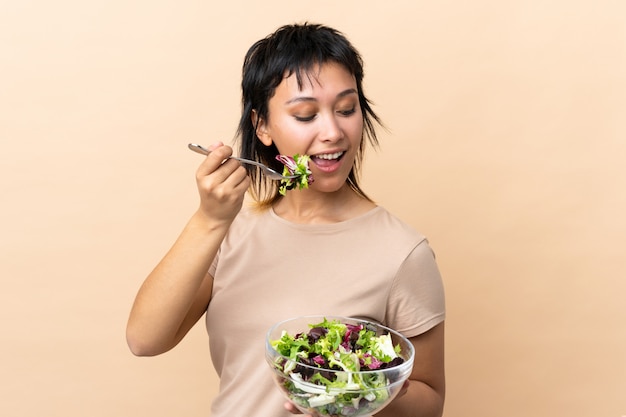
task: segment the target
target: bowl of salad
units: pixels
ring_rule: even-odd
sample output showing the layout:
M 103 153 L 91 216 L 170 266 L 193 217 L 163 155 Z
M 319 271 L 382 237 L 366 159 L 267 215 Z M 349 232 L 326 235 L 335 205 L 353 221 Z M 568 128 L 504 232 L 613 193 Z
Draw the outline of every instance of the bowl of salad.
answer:
M 377 413 L 394 399 L 411 373 L 414 359 L 414 349 L 409 340 L 398 332 L 379 324 L 355 318 L 331 316 L 304 316 L 276 323 L 268 332 L 266 338 L 266 356 L 276 383 L 283 393 L 301 412 L 315 416 L 336 416 L 346 417 L 367 416 Z

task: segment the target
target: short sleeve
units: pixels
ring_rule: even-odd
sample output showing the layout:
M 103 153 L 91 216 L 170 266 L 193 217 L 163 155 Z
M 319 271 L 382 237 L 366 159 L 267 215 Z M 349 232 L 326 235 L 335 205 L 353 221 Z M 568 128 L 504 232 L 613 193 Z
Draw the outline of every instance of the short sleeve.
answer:
M 215 277 L 220 253 L 221 251 L 221 246 L 212 262 L 208 271 L 208 274 L 212 276 L 213 277 Z
M 394 279 L 388 300 L 385 322 L 387 326 L 399 331 L 408 337 L 412 337 L 424 333 L 443 321 L 445 317 L 445 299 L 442 279 L 436 262 L 434 252 L 425 238 L 413 249 L 401 265 Z

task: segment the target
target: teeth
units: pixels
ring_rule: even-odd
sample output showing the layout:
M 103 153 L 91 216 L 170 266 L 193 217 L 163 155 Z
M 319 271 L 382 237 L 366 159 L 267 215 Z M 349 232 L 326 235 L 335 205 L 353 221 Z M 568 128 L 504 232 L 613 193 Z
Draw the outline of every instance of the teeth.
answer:
M 328 154 L 324 154 L 316 155 L 317 158 L 328 160 L 331 160 L 339 158 L 343 153 L 344 152 L 335 152 L 337 153 Z

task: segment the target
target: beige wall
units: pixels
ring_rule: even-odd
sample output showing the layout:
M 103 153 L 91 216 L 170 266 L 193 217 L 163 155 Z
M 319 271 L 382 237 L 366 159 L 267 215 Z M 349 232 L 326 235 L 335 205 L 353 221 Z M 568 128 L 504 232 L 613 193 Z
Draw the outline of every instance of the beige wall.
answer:
M 124 344 L 125 320 L 137 286 L 169 246 L 197 203 L 193 175 L 200 158 L 184 148 L 188 141 L 208 142 L 232 138 L 239 111 L 239 69 L 246 47 L 281 24 L 305 20 L 326 22 L 346 32 L 367 59 L 366 88 L 391 131 L 382 135 L 382 151 L 369 154 L 364 184 L 373 197 L 429 236 L 444 275 L 448 298 L 447 365 L 449 386 L 446 416 L 495 417 L 561 416 L 574 417 L 618 417 L 626 415 L 626 259 L 624 247 L 626 229 L 626 3 L 620 0 L 382 1 L 253 2 L 95 1 L 57 1 L 4 1 L 0 18 L 0 186 L 1 362 L 0 416 L 206 416 L 218 383 L 209 360 L 205 333 L 199 325 L 177 349 L 159 358 L 133 358 Z

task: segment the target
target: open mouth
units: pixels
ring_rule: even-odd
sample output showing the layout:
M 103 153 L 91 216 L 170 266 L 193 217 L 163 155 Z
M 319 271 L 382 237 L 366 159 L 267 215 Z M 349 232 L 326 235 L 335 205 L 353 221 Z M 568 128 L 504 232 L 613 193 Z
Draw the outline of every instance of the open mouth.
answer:
M 330 153 L 324 154 L 318 154 L 311 157 L 312 162 L 316 165 L 320 167 L 327 167 L 331 166 L 341 160 L 345 153 L 345 152 L 341 151 L 339 152 Z

